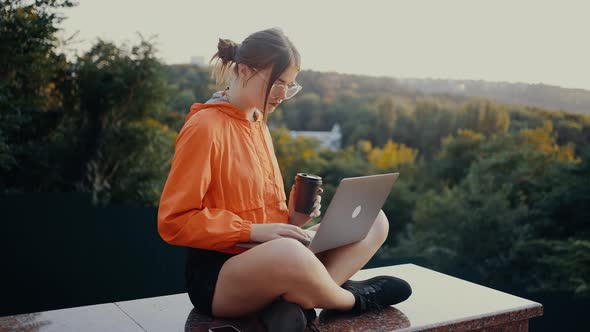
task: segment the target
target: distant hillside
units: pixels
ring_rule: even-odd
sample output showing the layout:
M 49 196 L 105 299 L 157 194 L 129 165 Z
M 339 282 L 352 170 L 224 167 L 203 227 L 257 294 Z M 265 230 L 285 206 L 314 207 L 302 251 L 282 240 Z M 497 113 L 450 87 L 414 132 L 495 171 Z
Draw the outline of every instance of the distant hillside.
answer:
M 400 83 L 395 77 L 347 74 L 335 72 L 322 72 L 310 70 L 303 70 L 298 74 L 297 81 L 304 86 L 306 91 L 312 91 L 326 97 L 336 94 L 363 95 L 371 94 L 392 93 L 396 95 L 413 96 L 422 94 L 414 88 Z
M 321 72 L 310 70 L 302 70 L 298 76 L 298 80 L 304 87 L 303 93 L 315 93 L 325 102 L 330 103 L 339 95 L 344 95 L 353 98 L 369 98 L 376 95 L 387 94 L 417 98 L 424 96 L 439 96 L 446 100 L 463 101 L 471 97 L 478 97 L 487 98 L 502 103 L 541 108 L 547 110 L 561 110 L 572 113 L 590 115 L 590 91 L 581 89 L 571 89 L 542 84 L 534 84 L 499 82 L 490 82 L 479 80 L 415 79 L 403 79 L 394 77 L 345 74 L 334 72 Z M 172 109 L 185 110 L 196 100 L 206 100 L 214 90 L 215 86 L 210 77 L 210 68 L 187 64 L 183 65 L 166 65 L 166 77 L 172 88 L 178 92 L 172 99 Z
M 368 140 L 375 146 L 384 146 L 390 139 L 418 150 L 425 159 L 434 158 L 441 145 L 443 139 L 456 133 L 458 129 L 466 129 L 489 136 L 496 133 L 517 132 L 524 129 L 545 128 L 555 136 L 557 145 L 573 144 L 576 154 L 590 141 L 590 112 L 583 113 L 568 110 L 564 105 L 535 106 L 535 100 L 553 100 L 540 94 L 544 87 L 549 95 L 557 95 L 566 101 L 571 100 L 562 96 L 568 91 L 581 91 L 521 84 L 431 80 L 399 80 L 393 77 L 376 77 L 364 75 L 352 75 L 304 70 L 296 77 L 304 88 L 301 94 L 281 105 L 269 120 L 270 126 L 276 128 L 283 126 L 291 130 L 304 131 L 330 131 L 335 123 L 340 125 L 342 136 L 342 146 L 354 145 L 363 140 Z M 209 76 L 209 69 L 191 65 L 166 66 L 165 76 L 168 83 L 169 96 L 167 108 L 179 113 L 179 128 L 192 103 L 206 101 L 217 88 Z M 509 95 L 511 99 L 501 98 Z
M 415 89 L 424 94 L 447 94 L 460 96 L 479 97 L 490 98 L 503 103 L 526 105 L 555 110 L 561 110 L 585 114 L 590 114 L 590 91 L 581 89 L 571 89 L 542 84 L 534 84 L 499 82 L 488 82 L 480 80 L 456 80 L 434 79 L 397 79 L 398 83 Z

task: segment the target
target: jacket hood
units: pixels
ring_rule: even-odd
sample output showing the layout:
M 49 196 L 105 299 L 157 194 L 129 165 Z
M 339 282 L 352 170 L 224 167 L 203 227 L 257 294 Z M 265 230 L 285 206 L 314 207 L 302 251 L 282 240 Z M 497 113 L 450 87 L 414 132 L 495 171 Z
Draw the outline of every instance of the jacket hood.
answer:
M 246 113 L 239 108 L 229 102 L 228 98 L 223 94 L 223 91 L 216 91 L 209 100 L 204 103 L 195 103 L 191 106 L 190 111 L 185 118 L 185 124 L 189 119 L 189 118 L 201 110 L 210 108 L 214 108 L 236 119 L 249 122 Z M 259 118 L 258 121 L 262 121 Z

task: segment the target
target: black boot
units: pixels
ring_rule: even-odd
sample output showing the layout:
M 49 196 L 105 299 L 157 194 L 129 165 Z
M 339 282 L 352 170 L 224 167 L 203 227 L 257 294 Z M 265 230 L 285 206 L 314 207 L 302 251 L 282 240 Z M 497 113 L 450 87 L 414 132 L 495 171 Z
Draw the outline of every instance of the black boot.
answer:
M 342 288 L 351 292 L 355 298 L 355 303 L 353 308 L 348 312 L 354 314 L 361 314 L 370 310 L 378 310 L 404 301 L 409 298 L 412 292 L 411 286 L 405 281 L 396 277 L 386 276 L 380 276 L 362 281 L 355 281 L 349 280 L 342 285 Z
M 304 332 L 307 322 L 306 314 L 300 306 L 294 303 L 286 301 L 281 298 L 279 298 L 265 308 L 260 314 L 260 320 L 268 332 Z

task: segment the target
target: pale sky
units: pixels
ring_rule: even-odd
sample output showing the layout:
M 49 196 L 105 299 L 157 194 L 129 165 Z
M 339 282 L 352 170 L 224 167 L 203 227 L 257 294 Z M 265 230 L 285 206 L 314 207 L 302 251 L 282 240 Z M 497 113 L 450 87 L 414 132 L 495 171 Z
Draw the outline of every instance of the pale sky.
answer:
M 561 0 L 549 1 L 504 1 L 492 0 L 488 1 L 418 0 L 396 1 L 252 0 L 233 1 L 229 0 L 206 1 L 188 0 L 78 0 L 78 6 L 65 12 L 67 18 L 62 24 L 66 36 L 79 31 L 74 48 L 85 52 L 98 37 L 120 44 L 124 42 L 135 44 L 139 39 L 138 32 L 146 37 L 155 36 L 159 58 L 167 64 L 190 62 L 191 56 L 203 56 L 208 60 L 215 53 L 218 38 L 231 39 L 239 43 L 252 32 L 272 27 L 280 27 L 295 44 L 302 56 L 302 69 L 405 78 L 439 78 L 538 83 L 590 90 L 590 2 Z

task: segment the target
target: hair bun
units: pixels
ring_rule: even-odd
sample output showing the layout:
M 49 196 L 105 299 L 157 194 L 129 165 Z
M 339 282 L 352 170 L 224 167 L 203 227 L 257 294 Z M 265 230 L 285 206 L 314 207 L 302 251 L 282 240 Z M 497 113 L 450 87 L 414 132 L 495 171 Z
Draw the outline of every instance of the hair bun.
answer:
M 238 44 L 228 39 L 225 39 L 219 38 L 218 46 L 218 50 L 219 58 L 225 63 L 229 62 L 230 61 L 235 61 L 236 55 L 237 50 L 239 46 Z

